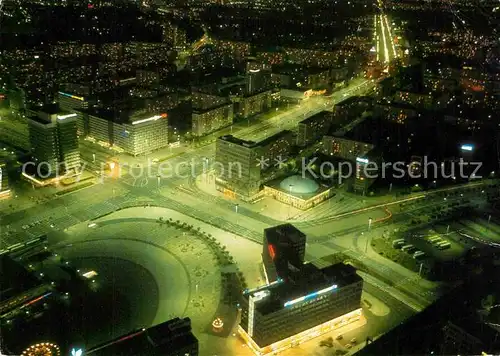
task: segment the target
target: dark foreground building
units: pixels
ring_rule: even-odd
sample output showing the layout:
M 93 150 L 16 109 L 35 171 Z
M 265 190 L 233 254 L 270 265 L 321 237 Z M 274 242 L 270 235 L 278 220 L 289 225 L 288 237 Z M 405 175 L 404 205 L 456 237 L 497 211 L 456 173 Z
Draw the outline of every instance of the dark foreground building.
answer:
M 263 255 L 265 272 L 274 276 L 268 285 L 244 292 L 242 303 L 242 314 L 239 332 L 256 354 L 264 354 L 285 349 L 304 342 L 336 328 L 361 319 L 361 297 L 363 281 L 356 273 L 354 267 L 340 263 L 321 269 L 311 264 L 303 264 L 306 236 L 290 224 L 266 229 Z
M 146 329 L 139 329 L 87 351 L 85 355 L 104 356 L 155 356 L 198 356 L 198 339 L 192 334 L 191 327 L 191 322 L 189 318 L 176 318 Z

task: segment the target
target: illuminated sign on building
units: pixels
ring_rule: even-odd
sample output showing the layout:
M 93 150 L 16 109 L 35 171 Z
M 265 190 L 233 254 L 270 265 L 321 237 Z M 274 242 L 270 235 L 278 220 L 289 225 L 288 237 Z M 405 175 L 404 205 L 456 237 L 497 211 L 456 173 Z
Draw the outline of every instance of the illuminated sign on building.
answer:
M 357 157 L 356 160 L 356 162 L 367 164 L 369 163 L 369 160 L 365 158 L 363 158 Z
M 270 292 L 267 290 L 264 290 L 256 292 L 254 294 L 250 295 L 249 300 L 248 326 L 248 334 L 252 337 L 253 337 L 254 329 L 254 322 L 255 316 L 254 318 L 255 308 L 255 303 L 269 296 Z
M 268 249 L 271 259 L 274 260 L 275 256 L 276 256 L 274 248 L 274 246 L 270 244 L 268 245 Z
M 164 114 L 158 115 L 156 115 L 152 117 L 145 119 L 143 119 L 135 121 L 132 122 L 132 125 L 135 125 L 147 122 L 154 121 L 158 120 L 162 118 L 166 118 L 167 116 L 167 114 L 165 112 Z
M 252 73 L 256 73 L 260 72 L 260 69 L 252 70 L 252 69 L 248 71 Z
M 75 117 L 78 115 L 75 113 L 73 113 L 71 114 L 59 116 L 58 114 L 57 119 L 62 120 L 69 118 Z
M 284 304 L 284 307 L 288 307 L 300 302 L 315 298 L 316 297 L 320 295 L 331 291 L 337 288 L 337 285 L 333 285 L 331 286 L 326 288 L 296 299 L 289 301 Z
M 466 151 L 473 151 L 474 147 L 475 146 L 468 144 L 463 145 L 461 146 L 461 150 Z
M 67 93 L 61 92 L 58 93 L 60 94 L 67 97 L 78 100 L 83 101 L 84 101 L 84 98 L 82 97 L 72 95 Z

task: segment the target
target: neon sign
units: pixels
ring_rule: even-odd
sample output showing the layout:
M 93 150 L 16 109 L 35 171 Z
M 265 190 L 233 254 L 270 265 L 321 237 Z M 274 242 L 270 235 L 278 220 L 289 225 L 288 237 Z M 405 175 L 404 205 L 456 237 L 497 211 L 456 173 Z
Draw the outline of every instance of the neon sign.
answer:
M 284 307 L 288 307 L 297 303 L 311 299 L 312 299 L 320 295 L 331 291 L 336 289 L 339 286 L 335 285 L 326 288 L 296 299 L 289 301 L 284 304 Z
M 84 98 L 83 97 L 75 96 L 67 93 L 61 92 L 57 92 L 61 95 L 71 98 L 82 101 L 84 101 Z

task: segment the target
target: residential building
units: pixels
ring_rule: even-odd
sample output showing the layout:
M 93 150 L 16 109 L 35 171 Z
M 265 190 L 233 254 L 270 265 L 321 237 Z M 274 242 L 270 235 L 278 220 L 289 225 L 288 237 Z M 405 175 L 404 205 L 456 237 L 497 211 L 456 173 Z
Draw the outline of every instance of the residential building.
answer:
M 192 116 L 192 133 L 196 136 L 202 136 L 219 129 L 231 125 L 233 122 L 233 104 L 229 102 L 226 98 L 199 92 L 196 92 L 191 95 L 193 109 Z
M 321 137 L 326 134 L 331 126 L 333 120 L 333 116 L 332 112 L 324 111 L 316 114 L 298 123 L 297 145 L 301 147 L 307 146 L 317 141 Z
M 328 135 L 323 137 L 322 144 L 323 142 L 322 148 L 323 146 L 322 152 L 326 155 L 335 157 L 351 161 L 355 161 L 357 157 L 363 157 L 371 151 L 373 150 L 374 146 L 370 144 L 347 139 L 346 138 L 331 136 Z

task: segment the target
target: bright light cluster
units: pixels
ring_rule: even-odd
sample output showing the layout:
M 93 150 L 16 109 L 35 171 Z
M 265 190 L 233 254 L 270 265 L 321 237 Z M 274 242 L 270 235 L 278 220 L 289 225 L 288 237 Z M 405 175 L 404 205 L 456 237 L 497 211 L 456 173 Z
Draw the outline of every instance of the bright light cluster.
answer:
M 23 352 L 21 356 L 60 356 L 61 354 L 59 346 L 53 343 L 45 342 L 43 343 L 38 343 L 31 346 Z

